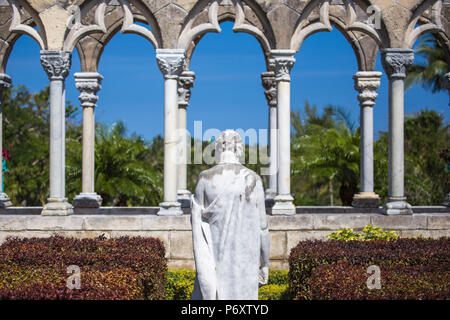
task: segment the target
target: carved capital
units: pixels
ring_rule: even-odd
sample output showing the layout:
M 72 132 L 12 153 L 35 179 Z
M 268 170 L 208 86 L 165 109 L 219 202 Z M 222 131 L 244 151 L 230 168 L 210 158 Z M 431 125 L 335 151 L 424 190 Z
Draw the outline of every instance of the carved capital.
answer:
M 179 76 L 178 81 L 178 102 L 179 106 L 183 106 L 185 107 L 189 105 L 189 101 L 191 96 L 191 89 L 194 85 L 195 75 L 195 73 L 191 71 L 185 71 Z
M 265 94 L 268 104 L 268 105 L 272 107 L 277 106 L 277 87 L 275 79 L 275 73 L 272 71 L 268 72 L 265 72 L 261 74 L 261 78 L 263 87 L 266 89 Z
M 296 60 L 294 59 L 295 51 L 291 50 L 271 50 L 271 57 L 269 61 L 270 67 L 274 69 L 275 73 L 275 81 L 290 81 L 290 72 Z
M 411 49 L 393 48 L 389 48 L 382 51 L 382 61 L 383 67 L 387 74 L 390 79 L 404 79 L 406 76 L 406 68 L 414 62 L 414 51 Z
M 372 107 L 375 105 L 375 101 L 378 96 L 376 91 L 380 86 L 380 79 L 383 73 L 374 71 L 372 72 L 358 72 L 353 78 L 355 82 L 354 88 L 359 92 L 358 98 L 361 107 Z
M 183 71 L 185 67 L 186 63 L 186 58 L 185 51 L 181 49 L 156 49 L 156 55 L 157 63 L 160 70 L 163 74 L 166 79 L 175 79 L 179 77 Z
M 79 99 L 81 103 L 82 107 L 95 107 L 98 99 L 97 93 L 101 88 L 101 82 L 104 78 L 98 73 L 92 72 L 83 72 L 74 74 L 75 80 L 75 84 L 76 88 L 80 91 Z
M 12 81 L 10 76 L 4 73 L 0 73 L 0 93 L 5 89 L 9 88 L 11 85 Z
M 48 76 L 49 80 L 64 80 L 69 73 L 71 65 L 71 54 L 63 51 L 59 51 L 41 50 L 40 55 L 40 60 L 43 67 Z

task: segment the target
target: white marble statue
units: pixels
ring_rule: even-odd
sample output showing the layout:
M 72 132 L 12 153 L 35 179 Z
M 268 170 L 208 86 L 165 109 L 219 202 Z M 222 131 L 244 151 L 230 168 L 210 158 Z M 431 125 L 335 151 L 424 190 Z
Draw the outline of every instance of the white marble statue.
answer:
M 258 287 L 267 284 L 268 278 L 269 254 L 269 236 L 265 206 L 264 192 L 261 178 L 253 171 L 240 164 L 239 159 L 243 152 L 244 147 L 239 134 L 231 130 L 226 130 L 215 140 L 215 155 L 219 163 L 212 168 L 201 172 L 196 189 L 195 194 L 192 198 L 192 213 L 191 217 L 196 275 L 192 299 L 212 300 L 217 299 L 226 300 L 231 299 L 254 300 L 258 299 Z

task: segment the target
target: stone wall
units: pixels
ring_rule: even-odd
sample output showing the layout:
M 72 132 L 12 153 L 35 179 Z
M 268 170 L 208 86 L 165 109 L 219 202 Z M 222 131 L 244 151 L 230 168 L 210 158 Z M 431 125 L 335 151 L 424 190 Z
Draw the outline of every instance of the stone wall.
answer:
M 103 234 L 107 237 L 134 236 L 148 236 L 160 238 L 165 245 L 170 268 L 194 268 L 190 219 L 189 213 L 182 216 L 159 216 L 155 214 L 159 208 L 106 208 L 77 210 L 73 216 L 40 216 L 41 208 L 34 208 L 12 208 L 0 210 L 0 243 L 10 236 L 27 237 L 46 237 L 57 234 L 82 238 L 99 236 Z M 450 236 L 450 209 L 443 207 L 413 207 L 415 213 L 411 215 L 399 216 L 387 216 L 379 213 L 377 209 L 372 209 L 366 212 L 350 207 L 298 207 L 296 216 L 268 216 L 271 239 L 271 269 L 288 269 L 287 259 L 291 250 L 300 240 L 311 239 L 326 239 L 327 235 L 334 231 L 345 227 L 360 230 L 366 225 L 370 224 L 388 230 L 396 230 L 401 237 L 412 237 L 420 235 L 436 238 L 443 236 Z

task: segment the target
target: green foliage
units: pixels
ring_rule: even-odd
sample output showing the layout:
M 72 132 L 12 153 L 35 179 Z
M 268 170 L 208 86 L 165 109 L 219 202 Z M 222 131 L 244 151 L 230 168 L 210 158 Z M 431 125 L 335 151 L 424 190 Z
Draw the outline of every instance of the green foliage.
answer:
M 353 195 L 359 191 L 359 129 L 350 119 L 350 114 L 340 107 L 327 106 L 319 116 L 316 107 L 306 102 L 303 112 L 293 111 L 292 116 L 293 133 L 292 138 L 291 190 L 294 195 L 296 205 L 351 205 Z M 22 86 L 4 91 L 4 147 L 12 157 L 6 163 L 8 171 L 4 173 L 5 191 L 10 197 L 14 206 L 41 206 L 47 202 L 49 183 L 49 88 L 34 94 Z M 129 135 L 125 126 L 121 121 L 111 126 L 97 124 L 95 156 L 95 189 L 102 197 L 104 206 L 156 206 L 162 201 L 163 188 L 164 140 L 159 135 L 147 143 L 141 136 L 134 134 Z M 407 116 L 405 122 L 405 192 L 411 205 L 441 205 L 443 199 L 450 190 L 450 171 L 448 167 L 450 160 L 450 133 L 448 124 L 444 124 L 444 117 L 433 111 L 424 110 L 416 114 Z M 70 201 L 81 191 L 82 157 L 82 127 L 80 122 L 75 120 L 78 109 L 67 102 L 66 115 L 66 192 Z M 388 132 L 380 132 L 378 141 L 374 143 L 374 189 L 385 203 L 388 192 Z M 202 160 L 201 164 L 194 164 L 194 145 L 200 143 L 204 151 L 210 143 L 192 140 L 191 162 L 188 166 L 188 189 L 194 192 L 199 173 L 212 166 Z M 256 164 L 246 165 L 257 173 L 261 173 L 261 162 L 266 160 L 264 147 L 259 153 Z M 256 146 L 245 145 L 245 162 L 255 155 Z M 267 186 L 267 176 L 262 176 L 263 182 Z
M 295 299 L 307 300 L 312 299 L 445 299 L 448 295 L 448 284 L 450 280 L 450 274 L 448 267 L 450 260 L 450 239 L 445 237 L 440 239 L 398 239 L 394 241 L 377 240 L 373 241 L 336 241 L 332 240 L 324 241 L 301 241 L 291 251 L 289 259 L 289 274 L 288 278 L 290 295 Z M 366 283 L 369 276 L 366 270 L 370 265 L 378 265 L 381 270 L 381 280 L 382 290 L 368 290 Z
M 19 206 L 39 206 L 44 204 L 48 196 L 49 178 L 49 86 L 37 93 L 30 93 L 23 85 L 3 91 L 3 100 L 4 142 L 3 146 L 11 154 L 11 159 L 7 161 L 7 171 L 4 176 L 5 190 L 14 205 Z M 67 129 L 67 136 L 72 135 L 74 118 L 79 110 L 68 102 L 66 107 Z
M 330 234 L 328 237 L 333 240 L 349 241 L 356 240 L 368 241 L 375 240 L 382 240 L 389 241 L 398 239 L 398 234 L 394 231 L 383 231 L 382 228 L 374 227 L 371 224 L 364 227 L 361 233 L 356 232 L 351 228 L 344 228 Z
M 103 197 L 103 205 L 110 206 L 146 206 L 157 205 L 161 202 L 163 179 L 162 170 L 154 165 L 157 161 L 152 153 L 154 146 L 145 142 L 142 137 L 134 134 L 129 137 L 126 134 L 126 128 L 123 122 L 117 122 L 113 126 L 97 125 L 95 156 L 95 190 Z M 81 183 L 81 144 L 79 140 L 70 140 L 67 148 L 69 152 L 67 170 L 69 195 L 74 196 L 79 192 Z M 159 142 L 160 138 L 158 136 L 154 141 Z
M 358 191 L 359 169 L 359 130 L 354 130 L 355 125 L 350 119 L 350 115 L 344 109 L 330 105 L 324 108 L 323 114 L 319 117 L 316 106 L 311 106 L 306 100 L 304 110 L 305 116 L 303 120 L 300 112 L 296 111 L 292 112 L 292 124 L 295 130 L 292 145 L 292 171 L 293 191 L 297 205 L 339 205 L 333 201 L 337 195 L 342 205 L 351 205 L 354 194 Z
M 29 299 L 34 300 L 47 299 L 98 299 L 102 300 L 119 299 L 160 299 L 164 298 L 166 280 L 165 276 L 167 270 L 164 245 L 158 238 L 124 237 L 113 239 L 102 237 L 91 239 L 79 239 L 56 236 L 46 238 L 28 238 L 24 239 L 10 238 L 0 246 L 0 299 Z M 76 290 L 67 289 L 66 282 L 68 278 L 67 269 L 71 265 L 79 266 L 81 270 L 81 288 Z
M 258 297 L 259 300 L 289 300 L 288 287 L 287 283 L 282 285 L 276 284 L 269 284 L 267 285 L 259 288 L 259 292 Z
M 425 89 L 430 89 L 433 93 L 446 90 L 443 79 L 444 74 L 446 73 L 449 68 L 443 46 L 433 35 L 427 35 L 421 39 L 418 47 L 415 51 L 416 59 L 417 62 L 407 68 L 406 88 L 410 88 L 414 85 L 422 85 Z
M 167 273 L 166 296 L 166 300 L 190 300 L 193 291 L 195 276 L 195 270 L 185 269 L 169 269 Z M 268 285 L 264 286 L 259 289 L 259 300 L 272 300 L 289 299 L 287 287 L 287 282 L 288 270 L 269 270 L 269 281 Z
M 413 205 L 441 205 L 445 196 L 450 190 L 450 170 L 446 169 L 450 161 L 450 136 L 449 125 L 444 123 L 444 117 L 433 110 L 427 110 L 425 109 L 416 114 L 408 115 L 405 120 L 405 193 L 409 202 Z M 380 137 L 374 146 L 374 182 L 375 190 L 380 196 L 382 201 L 385 201 L 388 193 L 388 160 L 386 155 L 388 154 L 388 132 L 380 132 Z
M 167 272 L 166 296 L 166 300 L 189 300 L 192 294 L 194 286 L 195 274 L 195 270 L 184 269 L 180 269 L 176 270 L 172 269 Z
M 351 241 L 352 240 L 360 240 L 361 236 L 361 234 L 356 232 L 354 232 L 352 228 L 344 228 L 332 233 L 327 237 L 333 240 Z

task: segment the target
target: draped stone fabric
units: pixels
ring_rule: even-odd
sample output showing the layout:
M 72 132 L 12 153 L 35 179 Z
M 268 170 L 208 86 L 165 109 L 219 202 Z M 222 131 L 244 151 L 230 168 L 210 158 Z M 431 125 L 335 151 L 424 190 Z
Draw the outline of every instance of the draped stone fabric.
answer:
M 192 214 L 191 219 L 192 225 L 194 254 L 196 269 L 196 277 L 192 299 L 258 299 L 258 286 L 267 283 L 269 241 L 264 199 L 263 185 L 259 176 L 251 170 L 238 163 L 223 163 L 201 173 L 199 179 L 195 194 L 192 198 Z

